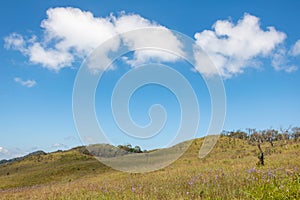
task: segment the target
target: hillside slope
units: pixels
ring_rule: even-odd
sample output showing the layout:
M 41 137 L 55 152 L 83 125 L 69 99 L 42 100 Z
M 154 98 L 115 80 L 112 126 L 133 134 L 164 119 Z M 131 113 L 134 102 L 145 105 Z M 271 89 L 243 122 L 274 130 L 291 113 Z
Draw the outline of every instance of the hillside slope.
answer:
M 249 145 L 246 141 L 225 137 L 221 137 L 212 152 L 203 159 L 198 159 L 198 151 L 204 139 L 198 139 L 194 140 L 188 151 L 175 162 L 166 168 L 153 172 L 137 174 L 118 172 L 102 164 L 93 157 L 85 154 L 79 149 L 73 149 L 68 151 L 30 157 L 10 164 L 0 165 L 0 199 L 256 199 L 300 199 L 300 143 L 290 141 L 286 143 L 278 142 L 272 147 L 267 143 L 262 146 L 265 152 L 265 166 L 256 166 L 258 150 L 256 146 Z

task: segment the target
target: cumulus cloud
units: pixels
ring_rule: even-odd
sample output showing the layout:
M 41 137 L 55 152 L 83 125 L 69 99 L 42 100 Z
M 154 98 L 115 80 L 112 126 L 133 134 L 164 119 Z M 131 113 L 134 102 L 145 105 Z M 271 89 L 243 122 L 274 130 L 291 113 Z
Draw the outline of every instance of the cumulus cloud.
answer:
M 292 56 L 296 56 L 300 55 L 300 40 L 296 41 L 296 42 L 292 47 L 290 51 L 290 53 Z
M 59 148 L 68 149 L 69 148 L 68 145 L 59 143 L 56 143 L 52 145 L 52 148 Z
M 13 156 L 11 152 L 7 149 L 5 149 L 5 148 L 0 146 L 0 160 L 4 159 L 8 159 L 12 157 Z
M 9 151 L 3 147 L 0 147 L 0 154 L 7 154 Z
M 259 18 L 249 14 L 245 14 L 236 24 L 228 20 L 219 20 L 213 25 L 212 30 L 205 30 L 195 34 L 196 43 L 206 51 L 217 68 L 218 69 L 206 69 L 201 60 L 197 55 L 197 51 L 195 51 L 196 68 L 201 72 L 207 75 L 215 74 L 218 70 L 222 76 L 229 77 L 235 74 L 242 73 L 246 67 L 256 66 L 260 63 L 255 59 L 258 57 L 266 57 L 271 55 L 278 45 L 283 43 L 286 37 L 285 33 L 278 31 L 273 27 L 267 27 L 265 31 L 261 27 Z
M 178 52 L 183 55 L 184 53 L 182 50 L 183 46 L 176 36 L 167 28 L 156 23 L 140 17 L 139 15 L 123 15 L 119 18 L 114 20 L 117 32 L 121 32 L 120 33 L 128 31 L 148 27 L 146 28 L 155 27 L 160 29 L 156 31 L 152 29 L 145 29 L 134 34 L 130 34 L 124 35 L 122 39 L 125 45 L 131 49 L 135 49 L 143 46 L 147 47 L 152 46 L 156 49 L 150 49 L 139 51 L 134 52 L 134 58 L 131 60 L 127 60 L 127 63 L 133 66 L 137 66 L 144 63 L 152 60 L 156 60 L 164 62 L 176 62 L 179 58 L 171 52 L 162 51 L 162 49 L 166 49 L 171 50 L 174 52 Z
M 24 80 L 18 77 L 15 77 L 14 80 L 15 82 L 21 84 L 23 86 L 30 88 L 36 85 L 37 84 L 35 80 Z
M 166 45 L 177 50 L 181 48 L 180 43 L 174 35 L 164 27 L 148 20 L 139 15 L 122 13 L 118 16 L 111 15 L 107 17 L 95 17 L 91 12 L 83 11 L 77 8 L 66 7 L 68 8 L 52 8 L 47 10 L 47 18 L 41 22 L 41 27 L 44 31 L 44 35 L 40 41 L 34 36 L 26 41 L 21 34 L 13 33 L 5 38 L 5 48 L 12 49 L 20 51 L 24 55 L 28 56 L 30 61 L 35 64 L 39 64 L 51 70 L 58 71 L 63 68 L 70 67 L 76 58 L 84 58 L 102 43 L 115 36 L 115 40 L 104 47 L 107 49 L 102 49 L 103 53 L 101 59 L 110 61 L 107 55 L 109 51 L 113 51 L 119 47 L 121 40 L 130 48 L 134 48 L 142 42 L 146 41 L 150 42 L 157 41 L 161 46 Z M 163 52 L 159 53 L 152 51 L 135 51 L 133 60 L 127 62 L 130 64 L 140 64 L 153 58 L 157 61 L 174 61 L 179 58 Z M 165 35 L 138 34 L 133 37 L 122 38 L 118 38 L 117 35 L 121 33 L 139 28 L 145 28 L 148 27 L 154 27 L 163 28 L 167 31 Z M 94 68 L 100 68 L 96 65 L 90 65 Z
M 5 41 L 4 47 L 7 49 L 11 49 L 18 50 L 24 53 L 25 53 L 26 49 L 25 50 L 25 45 L 26 43 L 22 35 L 15 33 L 11 33 L 10 35 L 4 38 L 4 43 Z
M 72 55 L 67 51 L 60 50 L 54 49 L 46 49 L 43 47 L 38 43 L 34 43 L 30 48 L 29 46 L 30 57 L 30 61 L 33 63 L 37 64 L 41 64 L 45 67 L 58 71 L 59 69 L 64 67 L 71 66 L 71 64 L 74 59 Z
M 297 66 L 290 64 L 289 59 L 287 57 L 287 52 L 285 48 L 279 48 L 273 53 L 272 58 L 272 65 L 276 71 L 282 71 L 282 70 L 288 73 L 290 73 L 295 71 L 299 68 Z
M 18 148 L 14 149 L 7 149 L 3 147 L 0 146 L 0 160 L 5 159 L 9 159 L 23 156 L 27 154 L 29 152 L 26 152 Z
M 112 22 L 111 16 L 104 18 L 99 17 L 99 18 L 93 16 L 92 12 L 83 11 L 77 8 L 66 7 L 68 8 L 52 8 L 47 10 L 47 19 L 42 21 L 41 26 L 45 31 L 45 43 L 54 42 L 54 48 L 59 52 L 72 52 L 72 56 L 76 55 L 77 56 L 83 58 L 93 50 L 99 45 L 118 33 L 115 30 L 114 24 Z
M 18 50 L 19 51 L 24 55 L 29 57 L 29 61 L 34 64 L 41 64 L 42 66 L 47 68 L 53 70 L 57 71 L 62 68 L 71 66 L 73 59 L 73 55 L 72 55 L 67 51 L 60 50 L 42 46 L 42 44 L 38 42 L 36 42 L 36 36 L 32 36 L 32 38 L 25 40 L 23 36 L 19 34 L 15 33 L 13 33 L 8 36 L 4 38 L 5 44 L 5 48 L 8 49 Z
M 111 14 L 105 17 L 96 17 L 90 12 L 70 7 L 60 7 L 47 9 L 47 16 L 41 23 L 41 27 L 43 31 L 43 35 L 39 38 L 34 35 L 28 36 L 23 36 L 17 33 L 12 33 L 5 38 L 5 48 L 20 51 L 23 55 L 27 56 L 30 62 L 57 72 L 63 68 L 71 67 L 75 61 L 84 59 L 101 44 L 101 48 L 97 48 L 97 56 L 91 56 L 87 63 L 92 71 L 104 70 L 113 60 L 108 56 L 122 45 L 126 46 L 129 50 L 133 50 L 138 47 L 151 45 L 155 48 L 134 51 L 132 57 L 123 57 L 123 61 L 132 66 L 135 67 L 150 61 L 159 62 L 175 62 L 181 59 L 171 52 L 178 52 L 182 55 L 184 55 L 182 42 L 169 29 L 157 23 L 136 14 L 127 14 L 123 11 L 117 15 Z M 242 18 L 235 23 L 230 20 L 219 20 L 214 23 L 211 30 L 206 30 L 198 32 L 194 35 L 197 45 L 194 49 L 194 56 L 196 64 L 195 69 L 207 76 L 218 74 L 228 78 L 243 73 L 246 68 L 251 67 L 259 67 L 262 63 L 261 58 L 268 58 L 275 70 L 280 71 L 292 72 L 298 69 L 296 66 L 289 63 L 289 56 L 295 56 L 300 55 L 300 41 L 299 39 L 289 51 L 285 51 L 284 42 L 286 38 L 286 34 L 277 30 L 273 26 L 261 27 L 260 20 L 258 17 L 248 14 L 244 14 Z M 206 56 L 198 49 L 202 48 L 210 57 L 216 68 L 208 67 L 211 64 L 204 60 Z M 122 34 L 122 37 L 118 34 L 145 27 L 145 30 L 134 34 Z M 151 28 L 155 27 L 161 30 L 157 32 Z M 109 43 L 104 43 L 111 38 L 115 38 Z M 99 66 L 100 62 L 104 66 Z M 164 49 L 171 50 L 167 52 Z

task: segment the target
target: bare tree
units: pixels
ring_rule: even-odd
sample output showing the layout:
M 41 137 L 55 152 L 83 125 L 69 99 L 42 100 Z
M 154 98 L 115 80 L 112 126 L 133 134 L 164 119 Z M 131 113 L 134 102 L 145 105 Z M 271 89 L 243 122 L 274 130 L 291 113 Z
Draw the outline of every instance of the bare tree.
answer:
M 234 138 L 243 139 L 243 140 L 247 139 L 248 136 L 246 135 L 248 134 L 243 131 L 239 130 L 235 131 L 231 131 L 229 135 L 230 137 Z
M 246 129 L 248 132 L 248 136 L 250 137 L 252 133 L 256 132 L 256 129 L 250 128 L 246 128 Z
M 270 129 L 263 131 L 263 135 L 265 140 L 270 143 L 273 148 L 274 145 L 273 141 L 275 141 L 277 137 L 278 133 L 278 131 L 274 129 Z
M 292 130 L 293 131 L 292 135 L 295 141 L 297 141 L 300 137 L 300 127 L 293 127 Z
M 260 153 L 258 157 L 259 159 L 259 164 L 263 166 L 264 164 L 264 153 L 261 147 L 262 144 L 265 140 L 261 131 L 260 132 L 256 131 L 255 131 L 250 135 L 249 140 L 249 142 L 257 146 L 258 149 Z
M 287 142 L 290 138 L 290 134 L 289 130 L 291 129 L 291 126 L 287 127 L 289 128 L 284 128 L 280 127 L 281 134 L 280 132 L 281 138 L 280 138 L 286 145 Z

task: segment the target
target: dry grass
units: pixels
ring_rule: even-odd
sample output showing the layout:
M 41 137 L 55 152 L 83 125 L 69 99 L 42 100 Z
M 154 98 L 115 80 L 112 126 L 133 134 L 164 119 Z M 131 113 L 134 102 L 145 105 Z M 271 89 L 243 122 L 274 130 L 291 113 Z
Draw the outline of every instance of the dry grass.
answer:
M 203 139 L 195 140 L 188 151 L 176 162 L 164 169 L 148 173 L 136 174 L 124 173 L 108 169 L 93 159 L 74 151 L 53 154 L 50 161 L 49 155 L 44 156 L 42 161 L 28 160 L 0 168 L 0 199 L 300 199 L 300 143 L 277 144 L 272 148 L 267 144 L 263 147 L 266 151 L 266 166 L 257 166 L 257 150 L 255 146 L 250 146 L 245 141 L 229 139 L 223 136 L 209 155 L 203 159 L 198 158 L 198 151 Z M 7 170 L 15 170 L 19 166 L 19 171 L 9 175 L 5 174 Z

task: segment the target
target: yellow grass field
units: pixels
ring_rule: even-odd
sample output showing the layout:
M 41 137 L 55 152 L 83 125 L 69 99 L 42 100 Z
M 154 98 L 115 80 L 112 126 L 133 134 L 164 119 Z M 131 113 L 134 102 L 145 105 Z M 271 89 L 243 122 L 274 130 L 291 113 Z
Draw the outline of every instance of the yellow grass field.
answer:
M 245 141 L 224 136 L 220 138 L 213 150 L 209 155 L 202 159 L 198 159 L 198 152 L 204 139 L 195 139 L 186 153 L 175 162 L 167 167 L 154 172 L 142 173 L 128 173 L 116 171 L 102 164 L 93 157 L 82 153 L 77 149 L 37 156 L 33 156 L 13 163 L 0 165 L 0 199 L 115 199 L 188 199 L 300 199 L 300 142 L 290 141 L 277 141 L 272 148 L 267 142 L 262 147 L 265 151 L 265 166 L 258 166 L 258 151 L 257 147 L 249 144 Z

